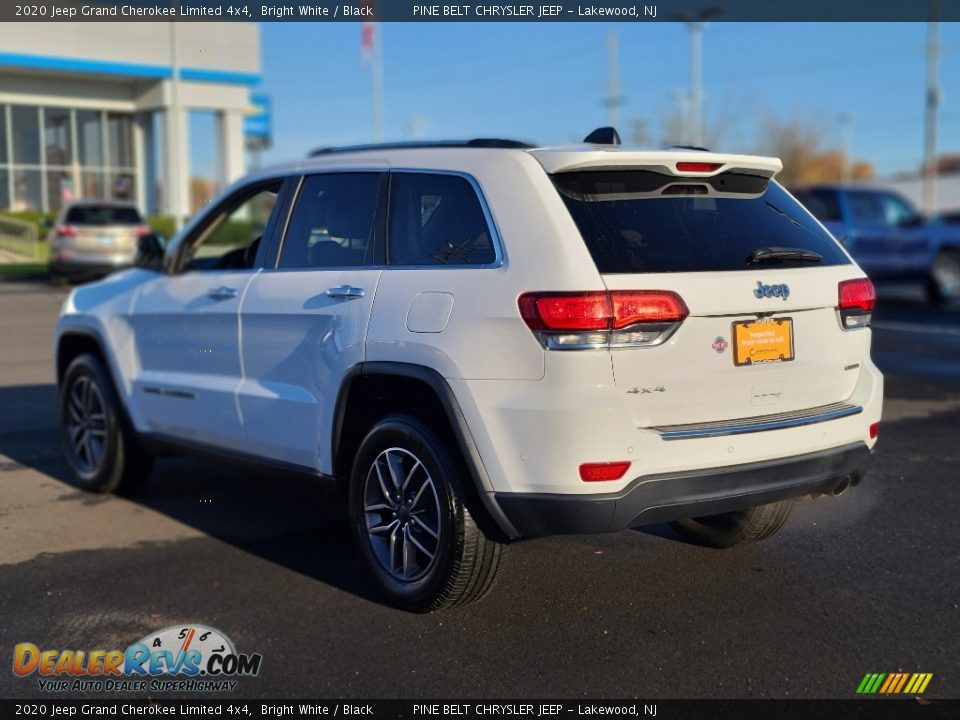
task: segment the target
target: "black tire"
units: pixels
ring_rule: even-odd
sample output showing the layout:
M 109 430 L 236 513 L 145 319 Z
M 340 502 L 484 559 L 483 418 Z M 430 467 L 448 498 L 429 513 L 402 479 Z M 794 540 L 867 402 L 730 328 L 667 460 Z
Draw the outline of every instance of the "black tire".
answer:
M 758 542 L 774 534 L 785 524 L 793 505 L 793 501 L 788 500 L 736 511 L 710 516 L 680 520 L 670 523 L 685 539 L 696 544 L 717 548 L 728 548 Z
M 111 380 L 101 361 L 92 354 L 82 354 L 74 359 L 67 368 L 60 386 L 60 429 L 65 455 L 76 485 L 87 491 L 102 493 L 112 493 L 133 488 L 148 476 L 152 466 L 152 457 L 139 447 L 134 433 L 127 423 Z
M 928 283 L 928 295 L 933 302 L 948 302 L 960 298 L 960 251 L 954 250 L 942 250 L 934 261 Z
M 352 467 L 348 500 L 352 530 L 365 563 L 379 589 L 391 603 L 412 612 L 431 612 L 473 602 L 484 596 L 493 586 L 506 546 L 486 538 L 464 504 L 460 482 L 469 482 L 463 464 L 434 430 L 416 418 L 404 415 L 392 415 L 381 420 L 369 431 L 359 448 Z M 405 494 L 397 493 L 398 484 Z

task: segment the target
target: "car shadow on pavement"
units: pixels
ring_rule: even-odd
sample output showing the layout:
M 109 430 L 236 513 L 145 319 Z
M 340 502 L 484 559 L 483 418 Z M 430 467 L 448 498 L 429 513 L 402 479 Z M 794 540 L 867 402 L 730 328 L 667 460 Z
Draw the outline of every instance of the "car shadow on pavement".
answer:
M 63 491 L 54 501 L 78 504 L 77 512 L 83 512 L 83 505 L 128 501 L 170 517 L 203 533 L 303 575 L 374 602 L 379 602 L 350 539 L 346 508 L 320 480 L 292 475 L 279 475 L 184 457 L 160 457 L 142 484 L 123 493 L 120 500 L 83 492 L 73 484 L 61 449 L 56 420 L 56 387 L 51 384 L 0 387 L 0 456 L 0 475 L 30 469 L 63 483 Z

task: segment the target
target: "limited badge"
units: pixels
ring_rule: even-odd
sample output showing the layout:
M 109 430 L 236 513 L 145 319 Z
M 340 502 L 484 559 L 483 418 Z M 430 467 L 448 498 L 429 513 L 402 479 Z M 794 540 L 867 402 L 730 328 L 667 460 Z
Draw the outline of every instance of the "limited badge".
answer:
M 722 336 L 717 336 L 712 344 L 712 348 L 719 354 L 723 353 L 725 351 L 729 344 Z

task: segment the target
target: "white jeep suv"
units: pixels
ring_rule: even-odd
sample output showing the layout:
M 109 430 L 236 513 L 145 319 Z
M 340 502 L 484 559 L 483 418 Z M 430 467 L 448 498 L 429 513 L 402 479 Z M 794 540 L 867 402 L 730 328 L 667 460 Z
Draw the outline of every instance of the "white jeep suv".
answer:
M 144 478 L 156 453 L 187 451 L 311 474 L 343 489 L 358 546 L 376 584 L 392 602 L 414 611 L 433 610 L 477 600 L 491 587 L 507 542 L 558 533 L 608 532 L 668 520 L 691 541 L 722 548 L 760 540 L 782 527 L 794 497 L 839 493 L 861 481 L 881 415 L 882 377 L 869 358 L 873 285 L 842 247 L 773 177 L 782 166 L 778 159 L 685 150 L 629 151 L 612 144 L 532 148 L 508 140 L 319 150 L 306 160 L 256 172 L 231 187 L 163 249 L 153 235 L 140 238 L 136 267 L 74 290 L 65 302 L 55 336 L 63 441 L 76 482 L 88 490 L 109 492 Z

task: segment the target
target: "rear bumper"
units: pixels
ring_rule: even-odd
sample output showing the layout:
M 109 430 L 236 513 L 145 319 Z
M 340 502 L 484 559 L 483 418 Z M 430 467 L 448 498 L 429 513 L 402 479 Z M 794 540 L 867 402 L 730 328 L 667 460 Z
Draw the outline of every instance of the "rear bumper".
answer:
M 686 472 L 638 477 L 618 493 L 578 495 L 511 493 L 495 493 L 495 501 L 522 538 L 551 535 L 612 532 L 641 525 L 722 513 L 809 494 L 828 493 L 859 482 L 866 472 L 872 452 L 864 443 L 855 443 L 841 447 L 782 459 Z
M 48 270 L 51 274 L 74 277 L 84 277 L 103 276 L 124 268 L 132 267 L 132 258 L 128 255 L 102 256 L 88 255 L 80 256 L 76 255 L 65 260 L 51 259 L 48 264 Z

